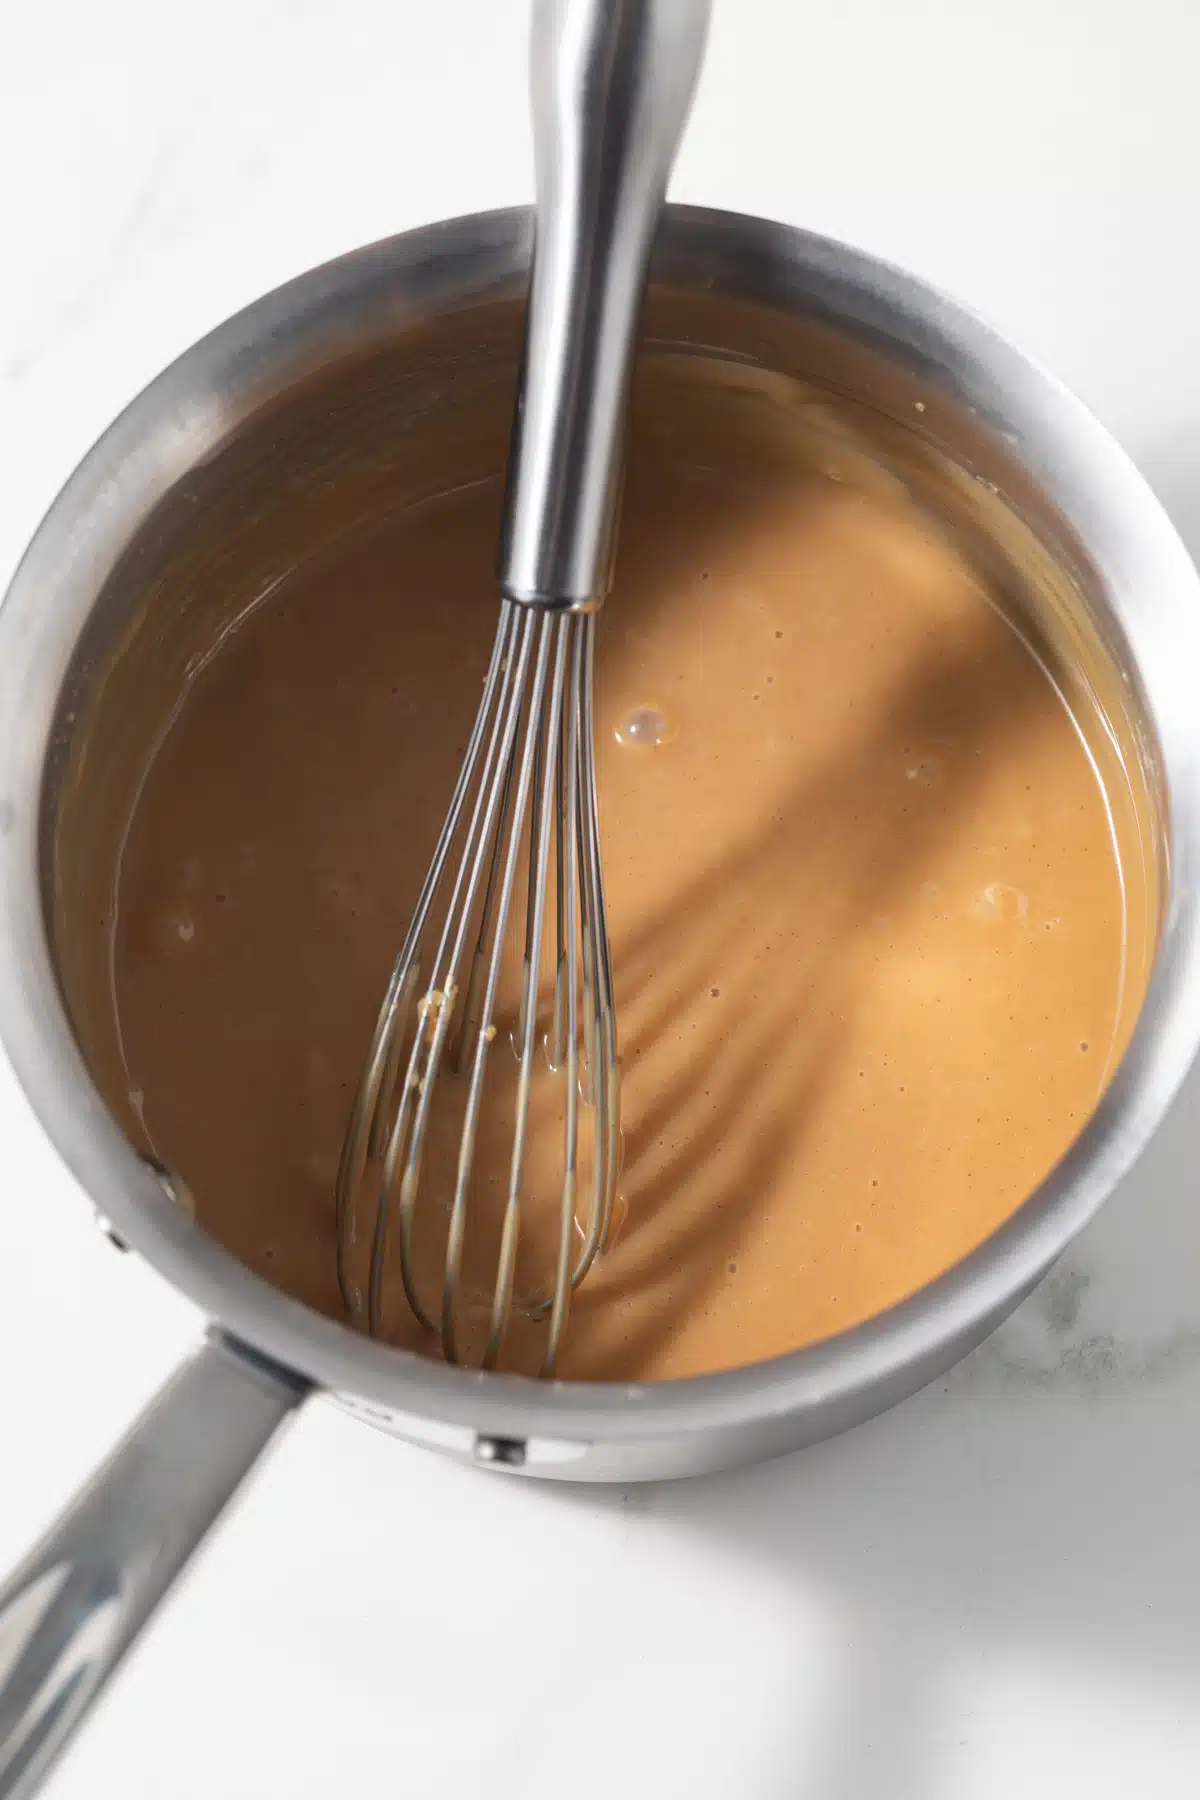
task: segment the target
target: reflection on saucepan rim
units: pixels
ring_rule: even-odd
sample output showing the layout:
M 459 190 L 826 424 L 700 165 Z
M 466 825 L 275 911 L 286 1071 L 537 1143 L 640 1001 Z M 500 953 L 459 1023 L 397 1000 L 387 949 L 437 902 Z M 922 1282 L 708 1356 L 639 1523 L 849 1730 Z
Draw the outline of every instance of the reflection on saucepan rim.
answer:
M 801 380 L 686 346 L 745 342 L 740 311 L 668 296 L 638 380 L 616 587 L 599 621 L 597 756 L 607 894 L 622 1041 L 625 1150 L 618 1231 L 576 1298 L 558 1372 L 566 1379 L 643 1381 L 708 1373 L 792 1351 L 883 1312 L 964 1258 L 1019 1206 L 1083 1128 L 1122 1052 L 1145 991 L 1158 923 L 1157 823 L 1134 708 L 1071 578 L 997 491 L 937 447 L 918 400 L 898 420 L 824 384 L 818 359 Z M 97 1081 L 137 1147 L 182 1180 L 199 1224 L 270 1282 L 339 1320 L 333 1189 L 341 1136 L 378 997 L 423 879 L 487 666 L 494 620 L 494 558 L 519 317 L 503 305 L 464 313 L 293 396 L 237 485 L 242 513 L 231 526 L 178 535 L 142 593 L 78 716 L 57 822 L 55 933 L 69 1001 Z M 557 1242 L 564 1075 L 541 1067 L 532 1090 L 515 1318 L 502 1365 L 536 1374 L 546 1329 L 520 1301 L 550 1288 Z M 518 1065 L 503 1052 L 485 1089 L 464 1273 L 468 1329 L 486 1332 L 503 1212 Z M 424 1175 L 439 1196 L 453 1193 L 465 1075 L 438 1083 Z M 407 1306 L 393 1251 L 383 1285 L 383 1333 L 393 1344 L 436 1353 Z M 418 1217 L 417 1275 L 435 1317 L 449 1205 Z M 412 427 L 395 430 L 401 357 L 448 369 Z M 522 985 L 517 937 L 496 1013 L 502 1038 L 515 1031 Z M 315 456 L 293 417 L 337 418 Z M 369 1223 L 351 1260 L 355 1294 L 365 1287 Z M 540 1014 L 552 1012 L 553 962 L 547 956 Z M 590 1192 L 586 1129 L 579 1190 Z

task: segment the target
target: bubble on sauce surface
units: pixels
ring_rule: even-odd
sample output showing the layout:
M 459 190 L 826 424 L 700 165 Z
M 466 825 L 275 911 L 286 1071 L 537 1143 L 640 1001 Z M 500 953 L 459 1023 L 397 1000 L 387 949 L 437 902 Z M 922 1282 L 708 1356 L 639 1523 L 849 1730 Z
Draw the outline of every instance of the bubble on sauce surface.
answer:
M 948 760 L 947 752 L 938 745 L 919 745 L 907 750 L 905 756 L 905 775 L 907 780 L 921 787 L 931 787 L 941 780 L 946 771 Z
M 632 747 L 655 748 L 664 744 L 675 734 L 667 715 L 661 708 L 651 705 L 641 705 L 628 711 L 615 728 L 615 737 L 620 744 Z
M 1023 890 L 1002 881 L 987 883 L 975 900 L 972 910 L 976 917 L 986 922 L 1000 924 L 1011 923 L 1025 918 L 1028 912 L 1028 897 Z
M 176 951 L 192 943 L 196 934 L 196 923 L 190 913 L 184 910 L 164 909 L 153 921 L 153 934 L 159 946 L 168 953 Z

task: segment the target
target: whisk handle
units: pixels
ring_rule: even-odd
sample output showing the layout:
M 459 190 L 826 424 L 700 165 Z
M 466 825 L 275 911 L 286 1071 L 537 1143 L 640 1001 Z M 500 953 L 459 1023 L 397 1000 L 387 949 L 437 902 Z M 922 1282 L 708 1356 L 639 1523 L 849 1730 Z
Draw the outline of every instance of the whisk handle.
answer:
M 500 586 L 512 600 L 560 609 L 587 610 L 600 604 L 610 583 L 623 457 L 624 421 L 635 337 L 652 240 L 698 77 L 710 12 L 710 0 L 533 0 L 531 82 L 537 208 L 534 261 L 500 551 Z

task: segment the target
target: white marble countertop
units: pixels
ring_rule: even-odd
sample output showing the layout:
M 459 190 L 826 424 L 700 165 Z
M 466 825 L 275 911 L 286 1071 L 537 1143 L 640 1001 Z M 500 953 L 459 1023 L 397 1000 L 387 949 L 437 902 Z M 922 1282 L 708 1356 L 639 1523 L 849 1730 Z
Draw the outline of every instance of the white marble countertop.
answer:
M 653 1794 L 747 1800 L 1161 1800 L 1200 1793 L 1200 1192 L 1200 1086 L 1195 1081 L 1140 1167 L 1064 1265 L 1011 1323 L 949 1380 L 846 1439 L 762 1469 L 668 1490 L 569 1494 L 485 1479 L 383 1439 L 317 1402 L 303 1415 L 134 1655 L 50 1789 L 56 1800 L 437 1793 L 440 1797 Z M 242 303 L 317 260 L 415 222 L 527 196 L 523 0 L 0 0 L 0 575 L 6 576 L 51 496 L 109 417 L 176 352 Z M 674 188 L 678 196 L 789 218 L 867 245 L 940 280 L 1065 377 L 1125 441 L 1200 554 L 1199 13 L 1190 0 L 775 0 L 720 0 L 704 89 Z M 198 1333 L 199 1319 L 149 1271 L 107 1248 L 5 1071 L 0 1077 L 4 1194 L 0 1215 L 0 1568 L 15 1559 Z

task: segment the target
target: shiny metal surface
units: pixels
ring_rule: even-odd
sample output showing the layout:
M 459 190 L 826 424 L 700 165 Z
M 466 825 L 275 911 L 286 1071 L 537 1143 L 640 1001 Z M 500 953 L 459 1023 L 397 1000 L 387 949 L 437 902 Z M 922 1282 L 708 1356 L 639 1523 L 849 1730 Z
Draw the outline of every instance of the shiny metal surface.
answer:
M 481 1365 L 490 1370 L 498 1361 L 515 1305 L 547 1326 L 542 1375 L 554 1373 L 573 1291 L 588 1274 L 609 1234 L 620 1166 L 619 1079 L 612 971 L 602 879 L 593 756 L 594 614 L 550 611 L 505 600 L 476 721 L 433 861 L 387 988 L 344 1142 L 336 1189 L 339 1282 L 349 1317 L 376 1337 L 383 1334 L 382 1283 L 389 1257 L 395 1255 L 409 1306 L 453 1364 L 468 1360 L 461 1326 L 464 1246 L 488 1062 L 514 1052 L 519 1063 L 505 1207 Z M 543 1054 L 559 1098 L 564 1139 L 554 1283 L 546 1295 L 514 1294 L 524 1195 L 527 1129 L 537 1061 Z M 423 1191 L 423 1156 L 438 1083 L 456 1089 L 462 1124 L 439 1298 L 422 1292 L 412 1248 L 416 1209 L 447 1197 Z M 511 1031 L 501 1029 L 497 996 L 522 854 L 527 860 L 521 999 Z M 539 1018 L 539 989 L 553 904 L 553 999 L 549 1021 Z M 364 1213 L 371 1246 L 365 1297 L 351 1271 Z M 589 1195 L 579 1193 L 581 1109 L 591 1114 Z M 430 916 L 440 897 L 446 908 L 435 935 Z
M 462 1267 L 485 1082 L 497 1032 L 497 995 L 520 855 L 528 858 L 522 997 L 512 1045 L 520 1063 L 503 1223 L 481 1365 L 496 1368 L 511 1319 L 522 1221 L 528 1119 L 539 1037 L 538 1004 L 554 845 L 555 993 L 546 1055 L 563 1099 L 563 1170 L 554 1286 L 546 1296 L 521 1296 L 523 1311 L 548 1323 L 542 1374 L 554 1373 L 572 1292 L 590 1271 L 611 1227 L 620 1141 L 616 1024 L 592 762 L 593 628 L 570 617 L 596 609 L 607 591 L 623 458 L 623 438 L 635 338 L 650 248 L 698 72 L 708 21 L 708 0 L 535 0 L 531 37 L 531 85 L 537 194 L 535 249 L 501 531 L 500 576 L 505 599 L 480 709 L 435 855 L 384 997 L 344 1140 L 336 1187 L 339 1284 L 350 1318 L 376 1336 L 382 1333 L 381 1296 L 395 1210 L 395 1250 L 408 1306 L 454 1364 L 463 1362 Z M 414 1264 L 413 1237 L 429 1123 L 439 1089 L 459 1074 L 462 1122 L 439 1301 L 422 1293 Z M 578 1255 L 571 1254 L 577 1219 L 581 1105 L 592 1115 L 592 1191 Z M 370 1256 L 365 1299 L 350 1273 L 366 1181 Z M 439 895 L 447 907 L 430 967 L 426 937 Z
M 233 1352 L 214 1337 L 183 1366 L 44 1539 L 0 1588 L 0 1800 L 19 1800 L 34 1793 L 161 1597 L 304 1393 L 304 1384 Z
M 531 39 L 531 89 L 537 197 L 537 239 L 499 565 L 501 587 L 514 600 L 580 608 L 598 603 L 609 586 L 622 463 L 621 448 L 632 352 L 650 247 L 698 76 L 711 0 L 535 0 Z
M 1097 1113 L 1064 1160 L 1007 1224 L 960 1265 L 892 1311 L 838 1337 L 756 1367 L 658 1386 L 543 1384 L 425 1362 L 311 1313 L 245 1270 L 175 1204 L 114 1123 L 83 1061 L 60 993 L 48 929 L 46 873 L 63 718 L 59 700 L 87 631 L 101 628 L 134 537 L 191 475 L 218 468 L 223 448 L 312 374 L 432 319 L 520 293 L 529 262 L 531 218 L 520 210 L 451 221 L 366 249 L 301 278 L 222 326 L 150 385 L 91 452 L 42 523 L 0 611 L 0 1031 L 26 1093 L 56 1145 L 117 1235 L 239 1339 L 340 1397 L 371 1422 L 472 1460 L 479 1440 L 507 1445 L 505 1464 L 546 1476 L 619 1481 L 687 1474 L 811 1443 L 854 1424 L 909 1394 L 973 1346 L 1017 1303 L 1103 1202 L 1155 1130 L 1200 1040 L 1200 715 L 1200 580 L 1162 510 L 1131 462 L 1075 399 L 973 316 L 909 276 L 838 244 L 759 220 L 689 208 L 667 208 L 650 277 L 703 332 L 710 300 L 752 307 L 724 347 L 732 354 L 784 368 L 814 332 L 829 378 L 885 407 L 923 403 L 925 428 L 1003 490 L 1075 570 L 1087 605 L 1124 666 L 1162 782 L 1170 878 L 1153 979 L 1130 1047 Z

